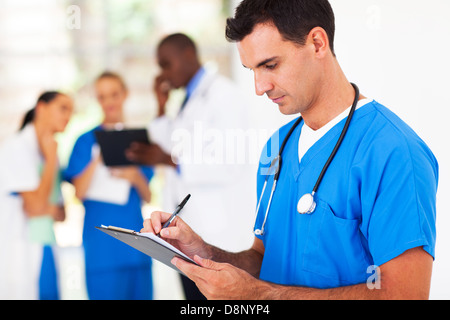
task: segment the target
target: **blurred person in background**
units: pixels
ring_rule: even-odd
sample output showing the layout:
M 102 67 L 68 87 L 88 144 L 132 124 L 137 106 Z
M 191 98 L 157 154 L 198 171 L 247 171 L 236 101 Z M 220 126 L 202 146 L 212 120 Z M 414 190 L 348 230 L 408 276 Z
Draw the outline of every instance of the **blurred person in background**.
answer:
M 130 166 L 109 168 L 104 165 L 95 135 L 95 131 L 113 129 L 118 126 L 122 128 L 124 121 L 124 104 L 128 95 L 127 87 L 120 75 L 110 72 L 105 72 L 97 78 L 95 85 L 96 97 L 103 111 L 104 117 L 102 123 L 93 129 L 81 135 L 75 143 L 64 177 L 75 186 L 76 197 L 82 201 L 85 209 L 83 237 L 83 244 L 85 255 L 87 291 L 89 299 L 96 300 L 145 300 L 153 298 L 153 289 L 151 269 L 151 258 L 136 250 L 131 249 L 126 245 L 98 231 L 95 227 L 103 225 L 111 225 L 134 229 L 139 229 L 143 219 L 141 209 L 143 202 L 149 202 L 151 196 L 149 186 L 149 182 L 153 176 L 153 171 L 152 167 L 136 166 Z
M 2 209 L 0 213 L 0 299 L 30 299 L 55 300 L 60 298 L 55 248 L 56 242 L 53 226 L 54 221 L 64 221 L 65 213 L 60 185 L 61 180 L 57 150 L 58 145 L 54 135 L 65 130 L 73 111 L 73 100 L 65 94 L 54 91 L 42 93 L 38 100 L 36 106 L 27 113 L 19 132 L 4 141 L 0 147 L 0 205 Z
M 163 206 L 165 210 L 173 210 L 187 194 L 192 194 L 188 204 L 184 207 L 182 217 L 207 241 L 230 251 L 240 251 L 252 243 L 251 229 L 253 224 L 253 194 L 249 192 L 256 170 L 252 171 L 247 156 L 246 131 L 249 127 L 248 102 L 237 86 L 229 79 L 204 67 L 200 61 L 196 45 L 192 39 L 181 33 L 174 33 L 161 40 L 157 48 L 157 57 L 161 72 L 154 81 L 154 90 L 158 104 L 158 116 L 149 125 L 150 138 L 154 144 L 150 145 L 135 144 L 128 152 L 129 158 L 140 163 L 165 166 L 165 188 Z M 186 96 L 176 117 L 171 117 L 167 112 L 168 101 L 171 93 L 180 88 L 185 89 Z M 201 300 L 205 298 L 187 277 L 181 276 L 186 300 Z

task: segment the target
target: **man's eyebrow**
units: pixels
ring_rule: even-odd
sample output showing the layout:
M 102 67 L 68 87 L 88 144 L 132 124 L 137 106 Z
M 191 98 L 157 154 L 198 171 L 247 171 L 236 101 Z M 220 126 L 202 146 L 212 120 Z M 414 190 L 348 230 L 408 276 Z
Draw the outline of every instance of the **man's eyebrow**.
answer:
M 258 68 L 270 62 L 271 62 L 277 58 L 275 55 L 274 57 L 273 57 L 266 59 L 259 63 L 257 63 L 259 64 L 255 67 Z M 243 64 L 244 68 L 250 69 L 252 69 L 248 67 L 244 65 Z

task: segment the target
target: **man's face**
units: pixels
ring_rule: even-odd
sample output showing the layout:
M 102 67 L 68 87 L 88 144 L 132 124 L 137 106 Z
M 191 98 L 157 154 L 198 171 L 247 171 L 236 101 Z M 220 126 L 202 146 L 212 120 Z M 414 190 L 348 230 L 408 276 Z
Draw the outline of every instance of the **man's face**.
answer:
M 161 69 L 161 74 L 164 79 L 170 83 L 171 87 L 178 89 L 187 85 L 189 78 L 186 71 L 186 60 L 183 51 L 170 44 L 165 44 L 159 48 L 157 53 L 158 63 Z
M 260 95 L 266 94 L 274 103 L 278 104 L 280 111 L 285 115 L 300 113 L 308 109 L 314 102 L 314 90 L 318 83 L 316 75 L 314 57 L 315 47 L 307 42 L 306 45 L 301 47 L 293 42 L 284 40 L 276 27 L 272 24 L 257 24 L 254 29 L 253 32 L 237 44 L 242 64 L 254 72 L 256 95 Z

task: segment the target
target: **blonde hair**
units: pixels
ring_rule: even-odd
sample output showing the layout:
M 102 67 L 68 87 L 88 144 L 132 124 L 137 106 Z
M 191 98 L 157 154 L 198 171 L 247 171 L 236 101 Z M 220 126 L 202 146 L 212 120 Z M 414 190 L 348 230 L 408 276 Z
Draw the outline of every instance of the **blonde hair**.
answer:
M 98 76 L 95 82 L 96 83 L 103 79 L 114 79 L 118 81 L 126 92 L 128 89 L 122 77 L 118 74 L 114 72 L 108 71 L 104 71 L 103 73 Z

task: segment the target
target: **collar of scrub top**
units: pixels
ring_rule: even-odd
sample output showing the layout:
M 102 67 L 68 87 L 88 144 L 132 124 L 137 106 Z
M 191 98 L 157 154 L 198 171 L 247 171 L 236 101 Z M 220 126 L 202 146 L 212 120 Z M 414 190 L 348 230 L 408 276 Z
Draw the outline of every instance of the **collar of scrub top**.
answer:
M 187 102 L 192 95 L 195 90 L 198 86 L 206 71 L 203 67 L 200 67 L 200 68 L 192 78 L 189 82 L 186 87 L 186 95 L 181 107 L 180 112 L 181 112 L 187 103 Z

